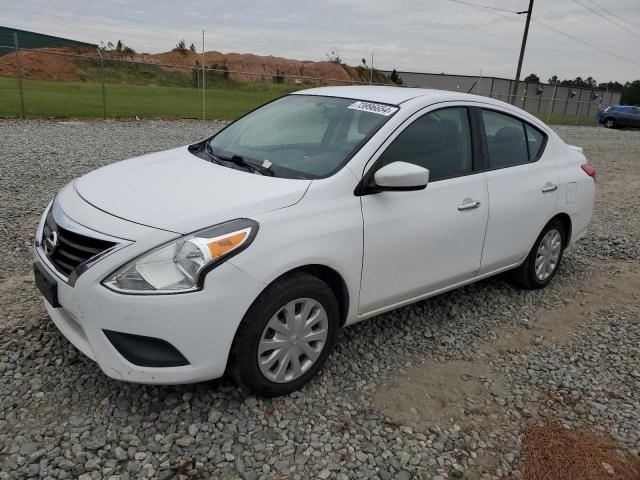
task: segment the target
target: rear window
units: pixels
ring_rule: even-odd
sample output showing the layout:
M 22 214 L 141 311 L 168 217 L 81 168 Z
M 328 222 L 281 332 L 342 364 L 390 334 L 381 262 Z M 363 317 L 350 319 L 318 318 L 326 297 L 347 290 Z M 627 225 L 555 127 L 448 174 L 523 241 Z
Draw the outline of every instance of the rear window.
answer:
M 545 141 L 546 137 L 542 132 L 528 124 L 525 124 L 525 127 L 527 135 L 527 139 L 529 151 L 529 160 L 534 161 L 538 159 Z
M 496 169 L 520 165 L 535 161 L 541 156 L 547 138 L 545 134 L 537 128 L 513 116 L 490 110 L 482 110 L 482 117 L 485 131 L 488 153 L 489 169 Z

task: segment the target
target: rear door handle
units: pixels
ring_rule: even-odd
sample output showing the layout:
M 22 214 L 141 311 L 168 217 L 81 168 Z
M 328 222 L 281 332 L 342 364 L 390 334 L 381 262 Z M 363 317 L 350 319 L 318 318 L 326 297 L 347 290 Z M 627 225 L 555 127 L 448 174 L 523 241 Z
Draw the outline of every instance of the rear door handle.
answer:
M 461 211 L 469 210 L 477 208 L 482 204 L 478 201 L 473 201 L 470 199 L 465 199 L 464 203 L 458 205 L 458 210 Z
M 554 184 L 548 183 L 542 187 L 542 193 L 547 193 L 552 192 L 557 190 L 558 186 Z

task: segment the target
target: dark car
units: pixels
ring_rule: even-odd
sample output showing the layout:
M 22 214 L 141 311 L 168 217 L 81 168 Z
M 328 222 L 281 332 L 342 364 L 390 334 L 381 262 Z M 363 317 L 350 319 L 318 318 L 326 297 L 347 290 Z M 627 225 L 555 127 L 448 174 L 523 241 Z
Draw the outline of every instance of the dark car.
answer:
M 598 111 L 596 115 L 596 120 L 607 128 L 630 127 L 636 127 L 640 128 L 640 107 L 634 106 L 615 105 L 613 106 L 609 106 Z

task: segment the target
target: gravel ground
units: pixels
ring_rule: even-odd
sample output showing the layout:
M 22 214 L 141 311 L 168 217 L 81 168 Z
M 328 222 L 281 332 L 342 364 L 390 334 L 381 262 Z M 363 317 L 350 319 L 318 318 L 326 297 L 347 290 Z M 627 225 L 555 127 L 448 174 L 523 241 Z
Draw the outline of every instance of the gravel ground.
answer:
M 640 132 L 586 127 L 560 127 L 556 129 L 567 142 L 583 146 L 591 164 L 598 169 L 596 210 L 589 235 L 567 251 L 559 275 L 545 291 L 526 292 L 513 289 L 501 278 L 490 279 L 342 330 L 338 347 L 321 376 L 301 391 L 284 398 L 268 400 L 245 396 L 227 380 L 175 387 L 140 386 L 112 381 L 57 333 L 37 297 L 30 272 L 32 235 L 39 215 L 54 193 L 71 179 L 101 165 L 138 154 L 184 144 L 206 135 L 218 125 L 195 122 L 84 122 L 0 121 L 0 196 L 1 214 L 0 289 L 0 478 L 338 478 L 423 479 L 517 477 L 522 466 L 519 446 L 521 429 L 553 417 L 570 427 L 593 427 L 609 433 L 620 446 L 638 457 L 640 448 L 640 268 L 640 207 L 637 201 L 640 184 Z

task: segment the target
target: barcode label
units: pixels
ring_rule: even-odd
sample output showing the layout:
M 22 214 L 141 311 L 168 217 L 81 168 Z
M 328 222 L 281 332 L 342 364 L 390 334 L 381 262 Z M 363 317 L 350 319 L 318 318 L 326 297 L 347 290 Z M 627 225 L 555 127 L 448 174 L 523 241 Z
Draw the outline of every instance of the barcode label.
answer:
M 398 108 L 392 106 L 369 102 L 359 101 L 352 104 L 348 107 L 350 109 L 359 110 L 382 115 L 389 116 L 396 112 Z

